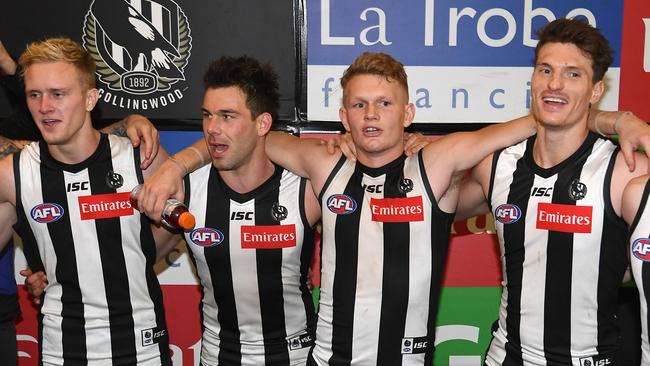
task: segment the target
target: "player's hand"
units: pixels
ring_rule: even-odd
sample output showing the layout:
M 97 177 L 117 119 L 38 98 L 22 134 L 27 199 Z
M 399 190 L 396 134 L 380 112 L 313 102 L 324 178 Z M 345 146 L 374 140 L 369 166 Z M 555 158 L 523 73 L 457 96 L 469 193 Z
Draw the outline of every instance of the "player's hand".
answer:
M 36 305 L 41 305 L 41 296 L 48 283 L 47 278 L 43 271 L 39 271 L 33 274 L 30 268 L 27 268 L 20 271 L 19 273 L 25 277 L 25 284 L 32 298 L 32 302 Z
M 153 161 L 157 155 L 160 142 L 160 137 L 158 131 L 146 117 L 138 114 L 132 114 L 125 118 L 126 132 L 134 147 L 138 147 L 142 143 L 145 145 L 140 148 L 141 160 L 141 168 L 146 169 Z
M 411 156 L 417 154 L 420 150 L 426 146 L 431 143 L 431 140 L 427 137 L 420 133 L 405 133 L 404 138 L 404 151 L 407 156 Z
M 619 117 L 620 119 L 615 125 L 619 138 L 620 147 L 630 171 L 635 171 L 635 163 L 634 154 L 635 150 L 639 149 L 643 150 L 645 155 L 649 158 L 648 163 L 648 172 L 650 172 L 650 126 L 644 121 L 633 115 L 635 114 L 627 113 Z
M 137 200 L 139 211 L 144 213 L 155 222 L 160 222 L 162 211 L 167 200 L 171 197 L 178 199 L 179 201 L 183 201 L 184 192 L 183 187 L 183 178 L 186 172 L 181 169 L 178 164 L 174 163 L 171 159 L 168 159 L 146 180 L 143 185 L 134 198 Z
M 337 154 L 340 152 L 352 161 L 356 161 L 356 149 L 352 140 L 351 134 L 349 132 L 343 133 L 345 134 L 335 136 L 326 140 L 321 140 L 323 144 L 326 144 L 328 153 L 332 155 Z

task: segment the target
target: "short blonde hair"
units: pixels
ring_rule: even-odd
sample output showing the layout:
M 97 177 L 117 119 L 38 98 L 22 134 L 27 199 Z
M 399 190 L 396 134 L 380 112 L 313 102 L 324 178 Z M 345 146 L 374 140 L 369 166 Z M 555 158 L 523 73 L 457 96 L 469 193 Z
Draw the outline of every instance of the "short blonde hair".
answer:
M 403 64 L 395 59 L 391 56 L 385 53 L 364 52 L 363 54 L 356 58 L 353 62 L 345 71 L 340 81 L 343 92 L 343 96 L 345 99 L 346 90 L 346 86 L 353 77 L 359 75 L 376 75 L 384 78 L 388 81 L 395 81 L 405 89 L 408 100 L 408 85 L 407 76 Z
M 61 61 L 73 64 L 81 74 L 81 81 L 90 88 L 95 88 L 95 77 L 96 65 L 91 55 L 78 43 L 66 37 L 58 37 L 30 43 L 20 57 L 18 62 L 24 75 L 25 70 L 33 64 L 55 62 Z

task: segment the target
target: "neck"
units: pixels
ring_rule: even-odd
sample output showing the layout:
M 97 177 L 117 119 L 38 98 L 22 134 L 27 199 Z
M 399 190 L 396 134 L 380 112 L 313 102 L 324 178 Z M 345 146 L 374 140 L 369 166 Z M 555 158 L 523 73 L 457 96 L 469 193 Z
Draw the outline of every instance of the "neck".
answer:
M 266 156 L 263 147 L 260 151 L 257 147 L 253 153 L 249 161 L 237 168 L 232 170 L 220 170 L 219 173 L 224 182 L 234 191 L 242 194 L 252 191 L 261 185 L 273 175 L 275 168 L 270 159 Z
M 78 164 L 89 158 L 97 149 L 100 139 L 100 132 L 93 128 L 89 113 L 82 127 L 66 142 L 61 144 L 48 144 L 48 150 L 51 156 L 58 161 L 67 164 Z
M 538 124 L 537 131 L 537 135 L 533 149 L 533 157 L 537 165 L 545 169 L 551 168 L 565 160 L 578 150 L 584 141 L 589 132 L 585 124 L 581 123 L 565 129 L 548 128 Z
M 386 165 L 391 162 L 398 158 L 403 154 L 404 150 L 404 144 L 399 144 L 399 145 L 384 151 L 378 152 L 366 152 L 357 150 L 357 161 L 366 166 L 370 168 L 379 168 Z

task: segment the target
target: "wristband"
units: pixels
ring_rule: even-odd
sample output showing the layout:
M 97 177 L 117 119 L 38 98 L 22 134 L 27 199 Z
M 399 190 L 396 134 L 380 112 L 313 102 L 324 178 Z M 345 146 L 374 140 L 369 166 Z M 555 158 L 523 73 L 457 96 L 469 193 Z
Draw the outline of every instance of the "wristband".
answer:
M 176 159 L 174 156 L 169 156 L 168 159 L 173 162 L 184 170 L 184 175 L 187 175 L 189 171 L 188 167 L 181 161 Z
M 623 111 L 615 120 L 614 125 L 613 123 L 614 134 L 618 134 L 619 133 L 617 127 L 617 126 L 619 122 L 622 118 L 624 116 L 633 114 L 629 111 Z M 599 129 L 597 128 L 596 128 L 597 130 Z
M 197 156 L 198 156 L 201 163 L 200 162 L 200 167 L 202 167 L 206 164 L 204 160 L 203 156 L 199 150 L 193 146 L 191 146 L 186 149 L 193 151 Z
M 595 124 L 594 122 L 595 131 L 600 135 L 604 137 L 608 137 L 608 134 L 603 133 L 600 129 L 599 126 L 599 117 L 601 113 L 601 111 L 599 111 L 597 115 L 595 117 Z

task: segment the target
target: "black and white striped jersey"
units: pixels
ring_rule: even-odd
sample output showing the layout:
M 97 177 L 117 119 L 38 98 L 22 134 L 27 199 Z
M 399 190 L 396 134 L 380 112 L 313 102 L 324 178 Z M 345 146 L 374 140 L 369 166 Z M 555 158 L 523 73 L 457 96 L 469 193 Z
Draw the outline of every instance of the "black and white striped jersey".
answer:
M 610 200 L 610 183 L 617 150 L 612 143 L 590 133 L 577 151 L 560 164 L 548 169 L 541 168 L 535 163 L 532 153 L 535 137 L 500 151 L 494 154 L 488 199 L 494 216 L 501 251 L 503 278 L 503 288 L 498 322 L 486 358 L 487 365 L 604 365 L 615 361 L 613 354 L 617 350 L 618 327 L 616 318 L 618 289 L 627 265 L 624 241 L 627 233 L 625 223 L 615 213 Z
M 638 289 L 640 297 L 641 323 L 642 337 L 641 341 L 642 357 L 642 365 L 646 365 L 650 364 L 650 347 L 648 335 L 649 331 L 650 319 L 648 312 L 648 300 L 650 296 L 650 207 L 648 201 L 650 198 L 650 180 L 648 180 L 645 186 L 638 211 L 634 219 L 630 228 L 630 260 L 632 273 Z
M 402 157 L 380 168 L 369 168 L 342 158 L 330 175 L 321 193 L 323 231 L 320 300 L 316 342 L 310 363 L 322 365 L 431 365 L 435 339 L 435 320 L 442 277 L 453 215 L 440 210 L 432 193 L 420 155 L 412 157 Z
M 78 164 L 70 165 L 52 159 L 44 142 L 30 144 L 14 157 L 14 169 L 16 184 L 17 231 L 22 238 L 27 261 L 32 271 L 44 270 L 49 282 L 44 294 L 39 321 L 39 349 L 43 364 L 71 364 L 112 365 L 170 365 L 169 346 L 160 286 L 153 268 L 156 256 L 156 249 L 148 219 L 132 208 L 129 200 L 130 190 L 142 180 L 138 151 L 133 149 L 128 139 L 102 134 L 98 148 L 88 159 Z
M 202 286 L 202 310 L 203 332 L 201 362 L 205 365 L 304 365 L 308 352 L 314 341 L 314 330 L 316 319 L 312 298 L 307 285 L 307 274 L 313 251 L 314 233 L 307 220 L 305 210 L 305 198 L 306 180 L 276 166 L 274 175 L 253 191 L 241 194 L 230 189 L 221 178 L 217 169 L 210 164 L 189 175 L 186 185 L 186 199 L 189 209 L 196 217 L 196 229 L 185 234 Z

